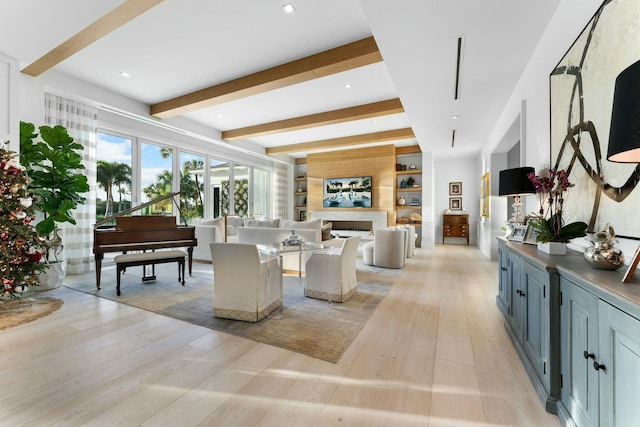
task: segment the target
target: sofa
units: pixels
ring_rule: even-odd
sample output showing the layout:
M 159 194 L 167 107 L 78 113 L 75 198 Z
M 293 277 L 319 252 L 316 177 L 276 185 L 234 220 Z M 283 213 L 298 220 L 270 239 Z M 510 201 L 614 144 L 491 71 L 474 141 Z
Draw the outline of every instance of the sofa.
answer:
M 244 218 L 232 216 L 213 219 L 194 219 L 195 233 L 198 243 L 193 252 L 193 259 L 199 261 L 212 262 L 209 244 L 215 242 L 270 244 L 281 242 L 290 236 L 291 230 L 295 230 L 297 235 L 304 241 L 315 242 L 330 239 L 330 224 L 322 224 L 322 220 L 319 219 L 299 222 L 285 219 L 264 219 Z M 292 256 L 295 260 L 295 268 L 290 268 L 294 263 L 286 258 L 284 266 L 285 270 L 298 269 L 298 258 Z

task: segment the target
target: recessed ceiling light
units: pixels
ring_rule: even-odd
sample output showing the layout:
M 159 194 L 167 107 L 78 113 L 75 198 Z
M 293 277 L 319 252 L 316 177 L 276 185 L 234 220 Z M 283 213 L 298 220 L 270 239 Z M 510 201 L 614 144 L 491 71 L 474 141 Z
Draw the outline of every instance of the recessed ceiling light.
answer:
M 294 4 L 289 3 L 282 6 L 285 12 L 288 13 L 292 13 L 296 10 L 295 9 L 293 5 Z
M 348 89 L 352 88 L 352 85 L 350 83 L 346 83 L 348 84 L 345 84 L 345 88 Z
M 220 119 L 221 118 L 223 118 L 223 115 L 219 114 L 216 116 L 216 117 Z
M 374 118 L 373 123 L 378 123 L 378 121 L 379 120 L 375 119 Z
M 458 115 L 454 115 L 453 114 L 452 119 L 454 119 L 454 120 L 459 118 L 459 116 Z
M 125 73 L 124 71 L 120 73 L 121 76 L 126 78 L 130 77 L 130 74 L 126 72 Z

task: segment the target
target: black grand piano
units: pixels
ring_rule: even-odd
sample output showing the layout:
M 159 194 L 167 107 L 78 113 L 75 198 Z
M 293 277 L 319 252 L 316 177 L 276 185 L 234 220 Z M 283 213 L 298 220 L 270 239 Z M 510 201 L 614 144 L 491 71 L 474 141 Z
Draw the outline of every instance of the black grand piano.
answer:
M 132 213 L 167 199 L 171 198 L 180 211 L 179 205 L 173 197 L 180 193 L 174 192 L 103 219 L 94 224 L 94 244 L 93 248 L 96 264 L 96 287 L 100 288 L 102 262 L 105 253 L 112 252 L 124 253 L 136 250 L 152 250 L 166 248 L 186 247 L 188 254 L 188 267 L 189 275 L 192 275 L 192 267 L 193 247 L 198 245 L 195 236 L 195 228 L 186 224 L 178 225 L 175 216 L 145 215 L 129 215 Z M 102 224 L 113 221 L 115 218 L 115 226 L 103 226 Z

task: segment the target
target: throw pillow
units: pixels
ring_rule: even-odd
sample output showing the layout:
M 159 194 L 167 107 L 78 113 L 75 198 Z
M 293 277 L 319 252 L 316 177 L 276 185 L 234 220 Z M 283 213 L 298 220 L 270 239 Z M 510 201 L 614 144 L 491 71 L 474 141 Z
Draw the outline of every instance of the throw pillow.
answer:
M 279 228 L 279 218 L 273 219 L 257 220 L 246 218 L 244 224 L 245 227 L 256 227 L 275 228 Z
M 322 226 L 322 240 L 328 240 L 332 239 L 331 230 L 332 232 L 332 224 L 330 221 Z

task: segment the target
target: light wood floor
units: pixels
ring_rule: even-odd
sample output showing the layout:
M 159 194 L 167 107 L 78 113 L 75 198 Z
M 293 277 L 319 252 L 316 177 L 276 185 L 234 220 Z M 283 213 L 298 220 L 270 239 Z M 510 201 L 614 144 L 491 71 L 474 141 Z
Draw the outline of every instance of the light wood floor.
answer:
M 337 365 L 296 353 L 242 339 L 62 287 L 39 295 L 55 296 L 65 300 L 62 309 L 44 318 L 0 332 L 0 426 L 150 425 L 177 426 L 507 426 L 560 426 L 556 417 L 545 412 L 505 332 L 502 318 L 494 301 L 497 290 L 497 263 L 486 260 L 476 248 L 458 245 L 438 245 L 432 249 L 420 248 Z

